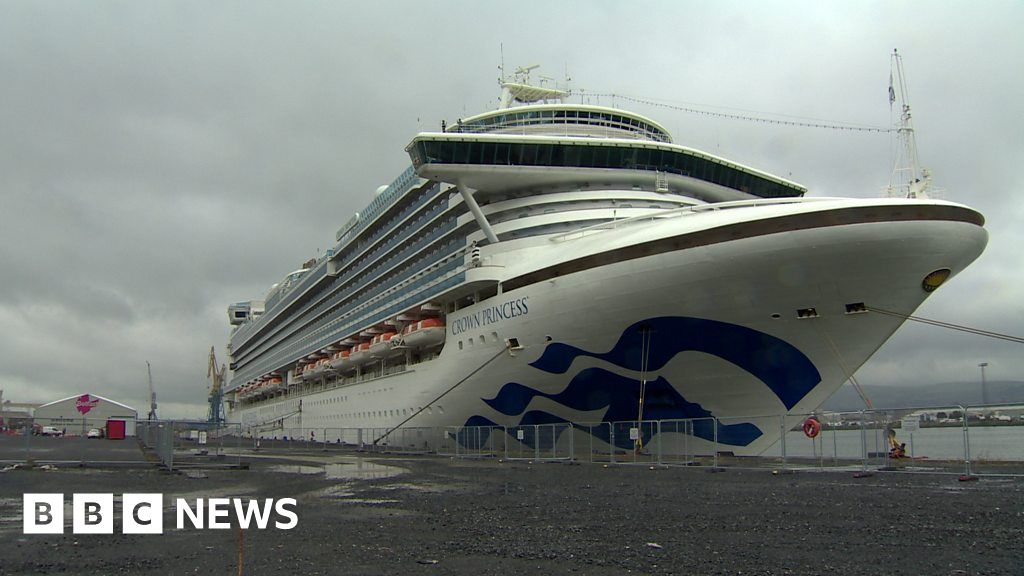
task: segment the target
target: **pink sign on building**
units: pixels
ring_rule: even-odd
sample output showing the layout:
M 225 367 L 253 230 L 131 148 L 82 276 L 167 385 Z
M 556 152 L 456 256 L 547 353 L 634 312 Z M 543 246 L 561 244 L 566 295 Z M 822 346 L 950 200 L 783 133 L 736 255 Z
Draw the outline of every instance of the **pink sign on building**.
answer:
M 83 394 L 76 400 L 76 408 L 78 412 L 84 415 L 86 414 L 99 403 L 99 398 L 93 398 L 88 394 Z

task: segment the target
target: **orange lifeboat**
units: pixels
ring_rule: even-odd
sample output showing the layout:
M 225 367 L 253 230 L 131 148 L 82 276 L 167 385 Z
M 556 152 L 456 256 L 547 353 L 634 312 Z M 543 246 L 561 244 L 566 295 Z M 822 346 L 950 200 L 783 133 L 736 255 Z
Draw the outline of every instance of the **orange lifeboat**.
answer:
M 312 362 L 303 366 L 300 376 L 303 380 L 312 380 L 316 378 L 321 374 L 322 370 L 317 370 L 317 362 Z
M 317 360 L 314 367 L 314 371 L 316 375 L 324 375 L 330 368 L 330 359 L 327 357 Z
M 378 335 L 373 338 L 370 345 L 369 350 L 371 358 L 378 360 L 392 356 L 398 351 L 394 350 L 395 341 L 393 339 L 397 336 L 397 332 L 387 332 Z
M 428 318 L 418 322 L 412 323 L 403 330 L 403 342 L 406 346 L 416 349 L 428 348 L 444 344 L 446 331 L 443 320 L 436 318 Z
M 336 370 L 343 371 L 353 366 L 349 358 L 351 352 L 348 348 L 335 353 L 330 360 L 330 367 Z
M 371 360 L 371 356 L 369 350 L 371 343 L 369 342 L 365 342 L 353 347 L 350 353 L 349 359 L 353 366 L 359 366 Z

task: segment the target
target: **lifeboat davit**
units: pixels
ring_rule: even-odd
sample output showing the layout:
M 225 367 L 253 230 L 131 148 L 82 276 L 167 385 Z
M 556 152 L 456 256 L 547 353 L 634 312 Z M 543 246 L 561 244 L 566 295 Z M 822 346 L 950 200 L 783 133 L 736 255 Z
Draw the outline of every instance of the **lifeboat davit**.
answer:
M 446 331 L 444 322 L 440 319 L 434 318 L 429 318 L 411 324 L 404 329 L 402 338 L 404 345 L 415 349 L 419 349 L 442 345 L 444 343 Z
M 359 366 L 371 360 L 369 349 L 371 345 L 370 342 L 364 342 L 353 348 L 350 353 L 349 359 L 353 366 Z
M 336 352 L 330 359 L 330 367 L 336 370 L 342 371 L 352 367 L 352 364 L 349 358 L 350 354 L 350 350 L 347 349 Z
M 392 340 L 397 336 L 397 332 L 388 332 L 377 335 L 373 338 L 370 345 L 369 350 L 371 357 L 378 360 L 392 356 L 401 352 L 394 349 L 394 345 L 396 341 Z

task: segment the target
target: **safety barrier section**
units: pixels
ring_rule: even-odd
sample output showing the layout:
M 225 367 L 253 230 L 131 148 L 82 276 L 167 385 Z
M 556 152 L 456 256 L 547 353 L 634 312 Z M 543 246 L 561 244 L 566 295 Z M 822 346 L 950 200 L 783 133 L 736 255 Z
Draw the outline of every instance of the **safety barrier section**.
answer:
M 204 468 L 224 466 L 241 467 L 242 448 L 245 442 L 240 425 L 235 423 L 214 423 L 202 421 L 170 420 L 148 420 L 138 422 L 136 428 L 137 435 L 139 442 L 147 452 L 153 455 L 168 470 L 200 467 Z
M 573 432 L 573 425 L 569 423 L 553 423 L 516 426 L 499 428 L 502 434 L 501 441 L 504 445 L 504 458 L 508 460 L 546 461 L 571 460 L 575 459 L 575 436 Z

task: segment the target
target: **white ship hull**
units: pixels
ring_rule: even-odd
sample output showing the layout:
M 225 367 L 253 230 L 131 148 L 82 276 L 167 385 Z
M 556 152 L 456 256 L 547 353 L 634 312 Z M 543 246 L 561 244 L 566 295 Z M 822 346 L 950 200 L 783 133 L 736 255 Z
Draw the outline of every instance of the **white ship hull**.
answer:
M 448 313 L 446 342 L 439 358 L 413 365 L 402 372 L 247 407 L 237 403 L 229 419 L 251 426 L 318 429 L 483 425 L 511 425 L 558 422 L 590 422 L 718 417 L 718 449 L 744 454 L 758 454 L 780 438 L 780 415 L 787 415 L 786 427 L 822 404 L 891 336 L 903 320 L 878 313 L 848 313 L 847 306 L 855 303 L 910 315 L 928 295 L 921 280 L 937 268 L 960 272 L 982 252 L 988 237 L 978 221 L 904 214 L 931 207 L 976 214 L 954 204 L 926 201 L 832 200 L 739 208 L 666 219 L 588 234 L 499 244 L 484 253 L 484 267 L 502 267 L 505 278 L 533 278 L 484 302 Z M 706 232 L 770 222 L 758 231 L 710 238 Z M 713 450 L 711 426 L 693 431 L 706 443 L 690 449 Z M 639 413 L 640 381 L 647 381 L 643 414 Z M 485 363 L 485 367 L 439 399 L 440 395 Z M 798 310 L 814 309 L 816 317 L 798 318 Z M 510 337 L 523 349 L 506 350 Z M 274 436 L 281 432 L 266 428 L 259 435 Z M 793 224 L 798 217 L 817 224 Z M 704 231 L 705 241 L 689 242 Z

